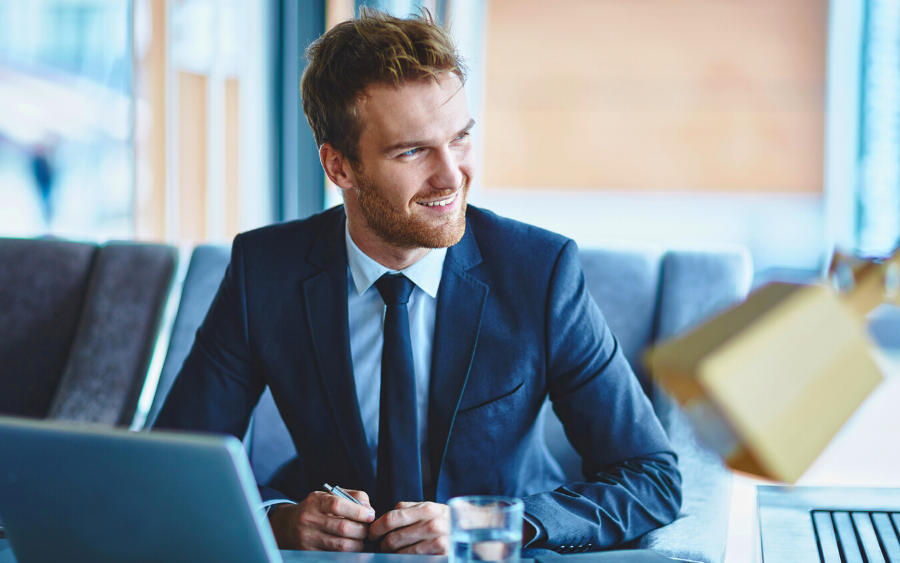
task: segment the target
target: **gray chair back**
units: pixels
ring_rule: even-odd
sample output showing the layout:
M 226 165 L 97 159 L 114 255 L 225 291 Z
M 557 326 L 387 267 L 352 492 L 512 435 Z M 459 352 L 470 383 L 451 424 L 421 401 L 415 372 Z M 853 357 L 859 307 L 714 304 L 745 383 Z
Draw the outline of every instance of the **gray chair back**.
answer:
M 180 286 L 181 292 L 177 313 L 171 331 L 166 355 L 152 403 L 146 421 L 147 428 L 153 425 L 178 374 L 194 342 L 196 332 L 204 319 L 222 280 L 230 259 L 230 255 L 227 247 L 215 245 L 201 245 L 193 249 L 185 277 Z
M 111 243 L 103 246 L 55 240 L 0 239 L 0 410 L 0 414 L 127 426 L 131 424 L 145 380 L 174 271 L 177 254 L 172 247 L 151 244 Z

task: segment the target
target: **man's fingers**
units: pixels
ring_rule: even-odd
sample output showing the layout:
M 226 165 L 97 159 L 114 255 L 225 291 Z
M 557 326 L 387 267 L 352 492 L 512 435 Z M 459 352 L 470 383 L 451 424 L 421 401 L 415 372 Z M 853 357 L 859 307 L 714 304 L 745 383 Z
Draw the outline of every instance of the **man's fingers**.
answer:
M 369 508 L 371 508 L 370 500 L 368 494 L 363 491 L 346 489 L 345 491 L 352 496 Z
M 449 546 L 449 524 L 444 519 L 437 518 L 419 521 L 409 526 L 392 531 L 385 536 L 381 544 L 382 551 L 393 553 L 400 552 L 433 554 L 437 553 L 444 554 Z M 412 548 L 412 551 L 404 551 Z
M 368 534 L 368 530 L 366 526 L 347 518 L 331 517 L 326 516 L 323 528 L 325 532 L 334 536 L 345 538 L 357 539 L 361 540 L 366 538 Z
M 368 523 L 374 521 L 375 517 L 374 511 L 369 507 L 358 505 L 348 500 L 326 493 L 320 493 L 317 499 L 321 512 L 350 519 L 355 521 Z
M 398 552 L 409 549 L 408 553 L 445 553 L 449 546 L 449 506 L 428 502 L 424 503 L 412 503 L 408 506 L 390 511 L 371 524 L 368 537 L 374 541 L 381 537 L 381 551 L 386 552 Z
M 302 550 L 319 551 L 361 552 L 364 548 L 362 540 L 338 537 L 321 531 L 311 531 L 307 530 L 299 535 L 302 542 Z
M 297 530 L 297 536 L 301 542 L 302 549 L 307 549 L 331 551 L 362 551 L 363 547 L 362 539 L 366 538 L 366 526 L 348 519 L 320 513 L 302 513 L 299 518 Z
M 422 541 L 406 547 L 396 552 L 403 554 L 438 555 L 445 555 L 449 554 L 450 544 L 448 536 L 443 536 L 426 541 Z
M 312 492 L 300 505 L 278 506 L 270 510 L 268 517 L 280 549 L 318 550 L 352 552 L 361 552 L 364 547 L 362 540 L 368 535 L 368 525 L 365 521 L 371 509 L 357 505 L 350 501 L 326 493 Z M 362 524 L 354 518 L 362 518 Z M 374 513 L 369 517 L 374 519 Z
M 369 530 L 369 538 L 375 540 L 394 530 L 407 526 L 418 520 L 413 507 L 393 510 L 384 514 L 372 523 Z
M 381 540 L 381 551 L 385 553 L 395 553 L 402 549 L 413 545 L 425 539 L 418 536 L 412 526 L 396 530 L 389 533 Z
M 323 534 L 320 538 L 323 549 L 327 551 L 348 552 L 361 552 L 364 547 L 362 540 L 344 538 Z
M 415 503 L 411 502 L 400 502 L 395 509 L 384 514 L 371 524 L 369 537 L 374 540 L 394 530 L 411 525 L 422 520 L 430 519 L 440 516 L 441 508 L 446 506 L 430 502 Z

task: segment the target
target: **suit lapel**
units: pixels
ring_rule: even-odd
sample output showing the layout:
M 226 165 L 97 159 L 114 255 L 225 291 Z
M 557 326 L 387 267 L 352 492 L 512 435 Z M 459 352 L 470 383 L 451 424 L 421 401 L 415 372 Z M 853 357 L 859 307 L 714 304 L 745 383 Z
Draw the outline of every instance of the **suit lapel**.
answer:
M 349 340 L 348 315 L 348 282 L 346 246 L 344 242 L 344 213 L 336 214 L 333 224 L 326 225 L 319 234 L 308 258 L 310 262 L 322 268 L 322 272 L 302 282 L 308 328 L 312 338 L 315 357 L 336 425 L 356 469 L 366 486 L 366 490 L 374 490 L 375 481 L 374 470 L 369 461 L 369 452 L 357 400 Z
M 439 290 L 430 381 L 428 433 L 429 452 L 434 490 L 439 491 L 441 470 L 457 409 L 468 378 L 475 352 L 489 287 L 466 271 L 481 262 L 481 256 L 471 229 L 467 226 L 463 239 L 448 250 Z

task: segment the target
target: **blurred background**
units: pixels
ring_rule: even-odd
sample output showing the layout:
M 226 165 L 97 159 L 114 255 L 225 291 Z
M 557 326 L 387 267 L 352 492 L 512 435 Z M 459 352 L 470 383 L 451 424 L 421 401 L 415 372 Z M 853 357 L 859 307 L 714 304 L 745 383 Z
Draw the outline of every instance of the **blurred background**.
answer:
M 300 104 L 298 88 L 305 46 L 365 3 L 403 16 L 424 7 L 448 24 L 471 68 L 467 91 L 476 126 L 480 165 L 470 202 L 573 237 L 583 247 L 644 245 L 684 248 L 739 244 L 751 250 L 759 283 L 773 279 L 806 280 L 818 275 L 835 246 L 871 255 L 886 254 L 900 239 L 900 0 L 248 0 L 0 0 L 0 236 L 51 236 L 80 240 L 133 239 L 185 244 L 229 241 L 236 233 L 268 223 L 307 216 L 341 201 L 334 188 L 327 185 Z

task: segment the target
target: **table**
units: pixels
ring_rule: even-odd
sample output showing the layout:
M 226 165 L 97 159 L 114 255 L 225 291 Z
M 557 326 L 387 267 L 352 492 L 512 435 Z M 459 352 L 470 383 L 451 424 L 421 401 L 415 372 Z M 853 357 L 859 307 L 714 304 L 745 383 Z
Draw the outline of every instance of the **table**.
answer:
M 361 554 L 291 551 L 280 551 L 285 563 L 306 563 L 325 562 L 348 563 L 447 563 L 447 557 L 443 556 L 402 555 L 384 554 Z M 17 563 L 6 541 L 0 538 L 0 563 Z M 522 563 L 534 563 L 534 559 L 521 559 Z
M 347 563 L 447 563 L 447 556 L 441 556 L 374 554 L 332 553 L 324 552 L 280 551 L 285 563 L 316 563 L 320 562 Z M 16 563 L 15 559 L 5 540 L 0 539 L 0 563 Z M 645 557 L 652 552 L 642 550 L 634 550 L 627 553 L 629 561 L 633 560 L 637 563 L 641 556 Z M 611 562 L 618 561 L 621 556 L 614 553 L 609 553 L 605 555 Z M 520 563 L 535 563 L 535 559 L 522 558 Z M 567 558 L 579 559 L 579 555 L 568 555 Z

